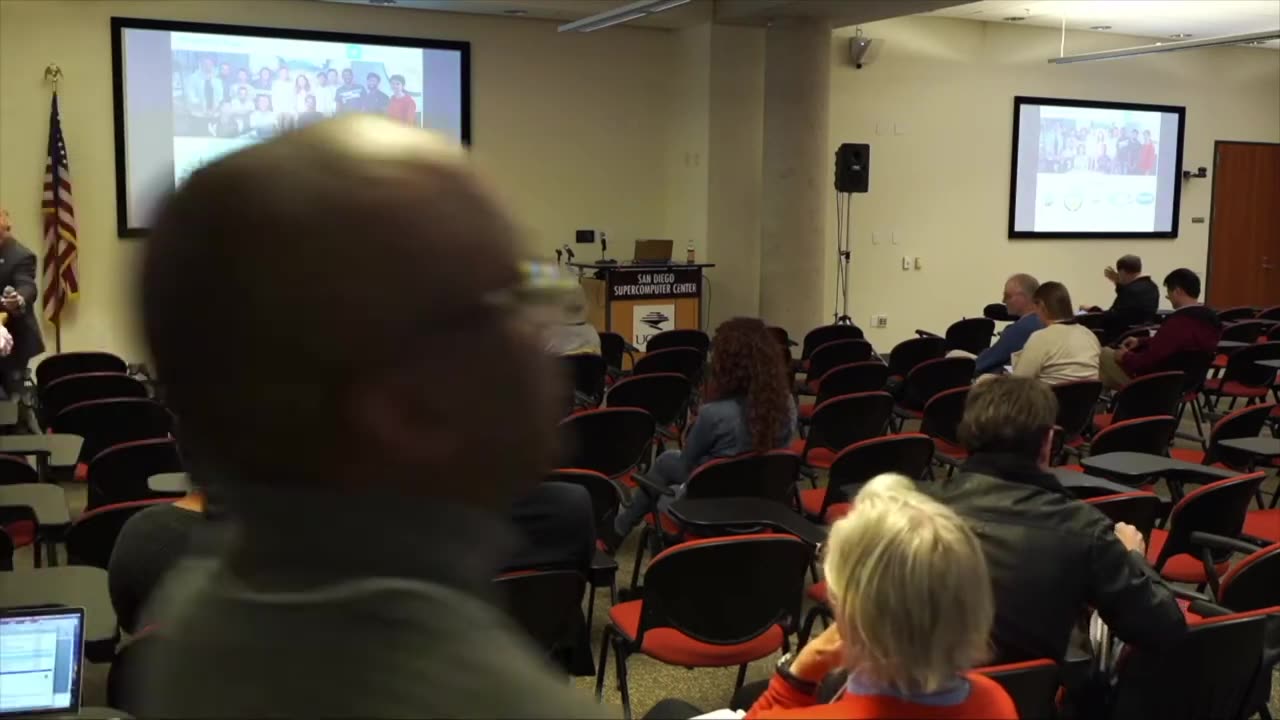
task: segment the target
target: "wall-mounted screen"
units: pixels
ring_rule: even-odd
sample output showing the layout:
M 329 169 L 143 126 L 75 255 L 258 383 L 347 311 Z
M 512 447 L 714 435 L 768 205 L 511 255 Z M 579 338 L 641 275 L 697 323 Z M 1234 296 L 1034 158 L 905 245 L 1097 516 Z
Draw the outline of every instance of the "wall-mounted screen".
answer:
M 469 43 L 340 33 L 120 18 L 112 18 L 118 231 L 123 238 L 143 235 L 159 202 L 196 169 L 224 155 L 282 133 L 345 112 L 379 113 L 412 126 L 428 128 L 468 143 L 470 139 Z
M 1009 238 L 1177 238 L 1185 107 L 1058 99 L 1017 96 L 1014 103 Z

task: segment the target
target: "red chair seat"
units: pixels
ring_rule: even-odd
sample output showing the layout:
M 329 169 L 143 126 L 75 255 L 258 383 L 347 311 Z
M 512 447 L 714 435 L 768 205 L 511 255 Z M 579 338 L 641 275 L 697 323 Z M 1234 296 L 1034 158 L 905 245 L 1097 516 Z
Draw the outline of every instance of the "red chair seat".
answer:
M 34 543 L 37 525 L 33 521 L 25 520 L 19 520 L 7 524 L 3 526 L 5 532 L 9 537 L 14 547 L 23 547 L 28 546 Z
M 1194 584 L 1199 584 L 1207 581 L 1203 565 L 1199 559 L 1190 554 L 1184 553 L 1171 557 L 1159 571 L 1162 577 L 1173 581 Z M 1147 559 L 1154 565 L 1167 538 L 1167 530 L 1157 528 L 1152 530 L 1148 546 Z M 1224 562 L 1215 565 L 1215 570 L 1220 576 L 1227 571 L 1230 563 Z
M 1102 413 L 1094 416 L 1093 423 L 1095 430 L 1099 431 L 1109 426 L 1113 423 L 1114 413 Z
M 1267 387 L 1257 387 L 1245 385 L 1237 381 L 1231 380 L 1223 383 L 1221 378 L 1210 378 L 1205 381 L 1205 390 L 1219 395 L 1250 398 L 1255 397 L 1265 397 L 1267 393 Z
M 852 509 L 852 503 L 834 503 L 828 509 L 823 519 L 826 524 L 832 524 L 841 519 Z
M 963 447 L 940 438 L 935 437 L 933 440 L 936 453 L 947 456 L 953 459 L 964 459 L 968 457 L 968 451 Z
M 815 489 L 804 489 L 799 492 L 800 507 L 807 516 L 818 517 L 821 511 L 823 501 L 826 488 L 817 488 Z M 823 522 L 829 524 L 833 523 L 846 515 L 851 507 L 851 502 L 839 502 L 831 505 L 822 517 Z
M 1068 465 L 1063 465 L 1058 467 L 1065 471 L 1070 471 L 1082 473 L 1086 472 L 1083 466 L 1078 464 L 1072 464 Z
M 1217 369 L 1224 369 L 1228 363 L 1229 357 L 1224 354 L 1218 354 L 1213 361 L 1211 367 Z
M 896 406 L 894 410 L 896 414 L 903 415 L 909 418 L 918 420 L 923 419 L 923 411 L 908 408 L 901 406 Z
M 806 596 L 814 602 L 825 605 L 829 603 L 826 580 L 822 580 L 811 585 L 806 590 Z
M 1248 511 L 1242 532 L 1249 535 L 1265 539 L 1273 543 L 1280 543 L 1280 508 Z
M 641 647 L 641 652 L 664 663 L 688 667 L 718 667 L 739 665 L 761 659 L 779 650 L 782 646 L 784 636 L 781 626 L 776 625 L 755 639 L 732 645 L 717 645 L 700 642 L 672 628 L 653 629 L 646 632 Z M 614 605 L 609 613 L 613 626 L 628 640 L 633 642 L 638 632 L 643 600 L 635 600 Z
M 811 467 L 826 469 L 830 467 L 837 455 L 829 449 L 816 447 L 809 450 L 808 455 L 804 455 L 807 440 L 803 438 L 798 438 L 791 443 L 788 449 L 793 452 L 805 457 L 805 464 Z
M 1196 464 L 1202 464 L 1205 456 L 1204 451 L 1196 449 L 1184 448 L 1179 448 L 1175 447 L 1170 449 L 1170 454 L 1173 459 Z
M 800 405 L 798 408 L 798 418 L 807 420 L 812 418 L 816 405 L 812 403 L 806 403 Z
M 76 482 L 83 483 L 87 483 L 88 479 L 88 463 L 79 463 L 74 467 L 73 480 Z

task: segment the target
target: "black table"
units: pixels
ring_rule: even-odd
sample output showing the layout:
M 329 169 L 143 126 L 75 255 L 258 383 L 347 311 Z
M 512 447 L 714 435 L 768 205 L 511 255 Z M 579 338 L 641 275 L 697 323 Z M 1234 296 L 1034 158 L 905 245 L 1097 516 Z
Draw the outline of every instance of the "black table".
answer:
M 30 455 L 36 457 L 38 474 L 42 482 L 47 480 L 47 467 L 74 467 L 77 463 L 84 438 L 77 435 L 56 434 L 21 434 L 0 436 L 0 453 L 15 455 Z
M 1132 492 L 1135 488 L 1099 477 L 1061 468 L 1052 468 L 1052 473 L 1063 487 L 1073 494 L 1082 499 L 1107 495 Z
M 93 662 L 105 662 L 110 660 L 119 637 L 116 616 L 109 597 L 107 572 L 99 568 L 86 566 L 67 566 L 32 570 L 18 570 L 0 573 L 0 607 L 49 606 L 83 607 L 85 611 L 85 643 L 86 657 Z
M 190 483 L 188 474 L 184 472 L 169 472 L 149 476 L 147 481 L 149 490 L 156 493 L 185 494 L 190 490 Z
M 827 540 L 827 529 L 808 521 L 798 513 L 777 502 L 756 498 L 718 498 L 696 499 L 682 498 L 673 502 L 666 510 L 676 519 L 687 525 L 707 527 L 736 527 L 763 526 L 792 534 L 813 545 L 819 545 Z
M 1189 480 L 1195 482 L 1208 482 L 1233 477 L 1240 473 L 1234 471 L 1182 461 L 1167 457 L 1133 452 L 1116 452 L 1087 457 L 1081 460 L 1081 464 L 1089 473 L 1135 487 L 1159 477 L 1175 480 Z
M 41 567 L 41 546 L 47 546 L 50 566 L 57 566 L 57 555 L 56 544 L 71 523 L 65 493 L 61 487 L 46 483 L 21 483 L 23 484 L 0 485 L 0 507 L 16 507 L 29 509 L 37 526 L 37 535 L 34 551 L 35 567 Z

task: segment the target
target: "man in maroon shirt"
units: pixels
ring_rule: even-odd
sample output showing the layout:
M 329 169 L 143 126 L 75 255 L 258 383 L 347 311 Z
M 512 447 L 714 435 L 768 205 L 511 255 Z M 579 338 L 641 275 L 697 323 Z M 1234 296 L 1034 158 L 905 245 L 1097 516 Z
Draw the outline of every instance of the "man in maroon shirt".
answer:
M 1163 281 L 1167 297 L 1175 311 L 1167 317 L 1154 336 L 1146 339 L 1129 338 L 1117 349 L 1103 348 L 1100 360 L 1100 377 L 1108 388 L 1116 389 L 1128 383 L 1131 379 L 1156 372 L 1180 369 L 1179 359 L 1189 353 L 1215 353 L 1222 327 L 1216 313 L 1198 302 L 1201 284 L 1197 275 L 1189 269 L 1181 268 L 1170 273 Z

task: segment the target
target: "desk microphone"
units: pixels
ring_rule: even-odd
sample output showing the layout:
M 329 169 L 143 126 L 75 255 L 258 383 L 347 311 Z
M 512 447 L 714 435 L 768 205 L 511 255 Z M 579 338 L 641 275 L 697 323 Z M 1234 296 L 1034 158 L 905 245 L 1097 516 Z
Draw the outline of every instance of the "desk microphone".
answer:
M 561 249 L 555 249 L 555 253 L 557 257 L 557 265 L 562 264 L 563 254 Z
M 571 264 L 575 259 L 575 254 L 571 247 L 567 244 L 563 246 L 563 251 L 566 255 Z

